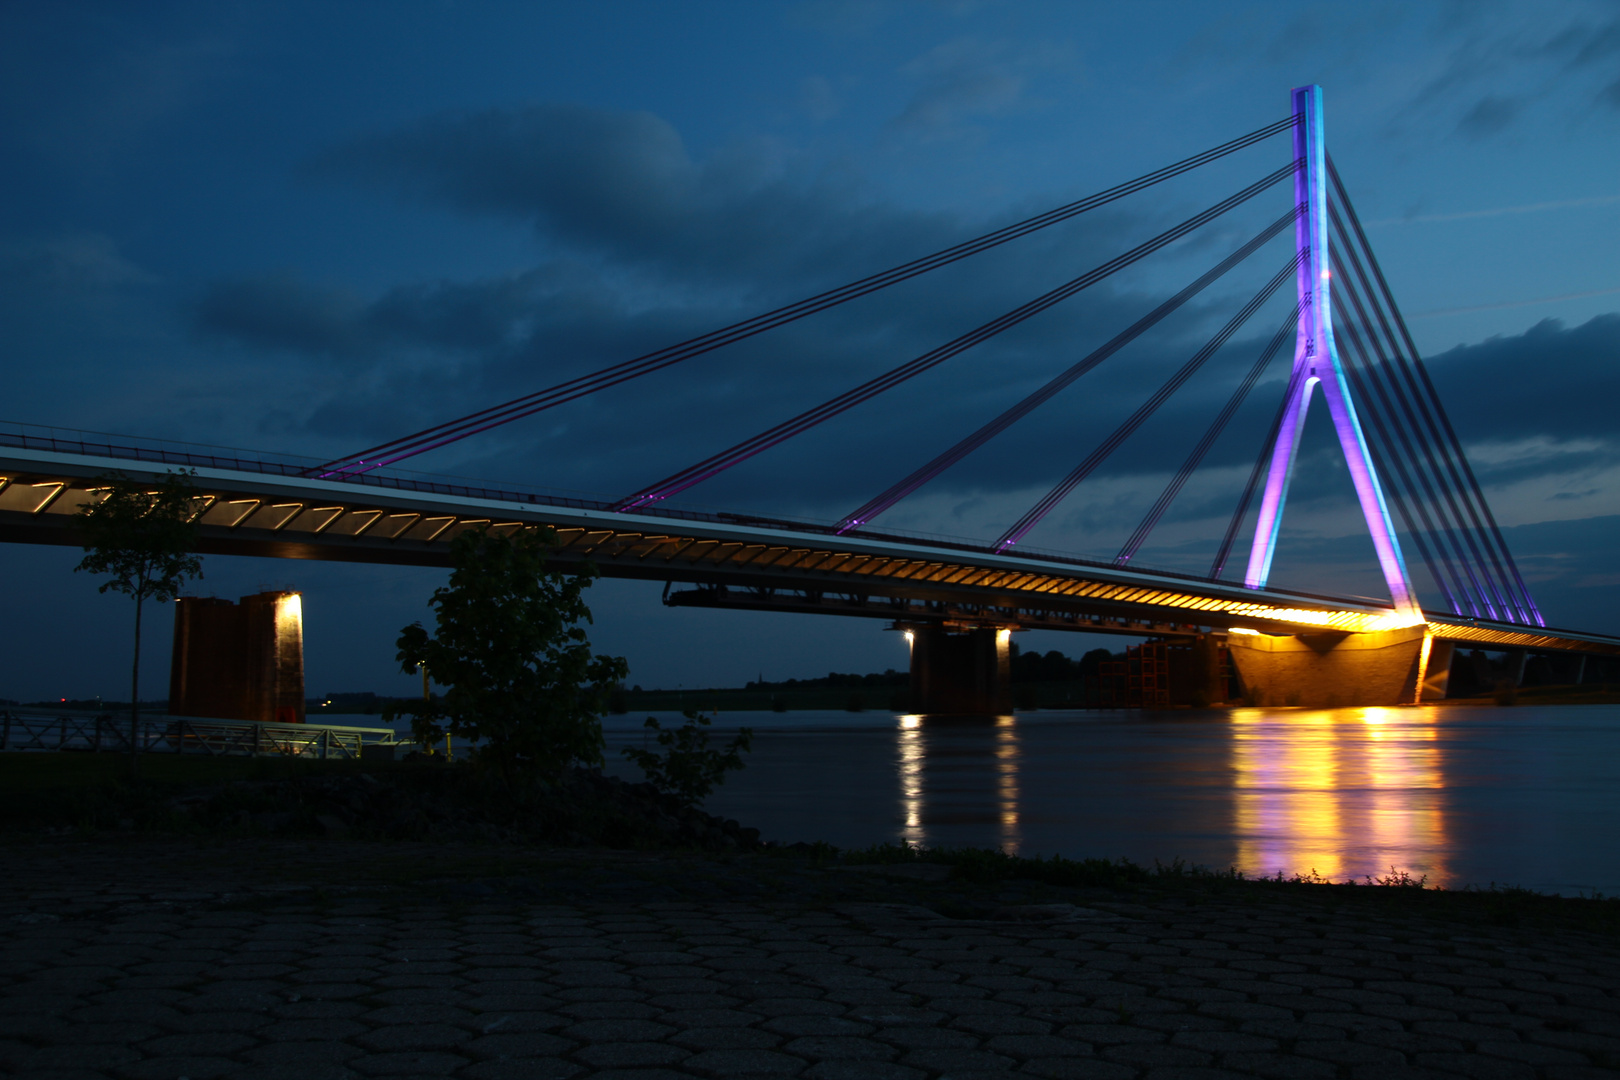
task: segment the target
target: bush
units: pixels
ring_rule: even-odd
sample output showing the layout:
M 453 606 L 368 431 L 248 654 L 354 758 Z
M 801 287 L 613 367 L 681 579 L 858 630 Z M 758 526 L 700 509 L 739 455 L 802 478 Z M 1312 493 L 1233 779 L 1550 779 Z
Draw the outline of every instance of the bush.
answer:
M 666 731 L 655 717 L 648 717 L 643 726 L 657 732 L 656 740 L 663 749 L 662 753 L 631 747 L 624 748 L 623 755 L 640 767 L 650 783 L 688 807 L 699 805 L 717 785 L 723 784 L 726 772 L 743 769 L 744 765 L 741 755 L 751 749 L 752 730 L 744 727 L 723 751 L 708 747 L 710 720 L 691 710 L 685 710 L 686 723 L 679 728 Z

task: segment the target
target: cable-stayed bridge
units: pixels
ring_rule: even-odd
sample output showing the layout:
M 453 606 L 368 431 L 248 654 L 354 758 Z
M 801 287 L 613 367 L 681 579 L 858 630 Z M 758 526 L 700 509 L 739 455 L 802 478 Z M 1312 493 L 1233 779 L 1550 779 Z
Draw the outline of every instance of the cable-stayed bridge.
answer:
M 0 431 L 0 540 L 71 544 L 70 518 L 108 472 L 155 477 L 174 467 L 196 469 L 203 550 L 268 556 L 444 564 L 450 539 L 470 528 L 555 527 L 560 561 L 590 561 L 607 575 L 696 584 L 667 602 L 889 618 L 913 636 L 914 683 L 940 685 L 929 701 L 995 707 L 1003 699 L 1007 630 L 1038 627 L 1126 633 L 1190 645 L 1203 665 L 1218 642 L 1247 682 L 1294 686 L 1294 699 L 1376 704 L 1442 691 L 1453 645 L 1620 655 L 1620 638 L 1546 628 L 1414 344 L 1324 141 L 1321 89 L 1296 89 L 1292 115 L 1211 149 L 1070 204 L 716 331 L 327 462 L 13 425 Z M 634 492 L 601 500 L 563 499 L 509 485 L 480 486 L 402 472 L 406 460 L 652 374 L 1075 218 L 1271 139 L 1293 150 L 1281 166 L 1170 228 L 998 317 Z M 1218 221 L 1233 210 L 1280 191 L 1293 193 L 1272 221 L 1188 284 L 1019 401 L 833 522 L 678 510 L 668 500 L 906 383 Z M 1099 367 L 1233 271 L 1290 236 L 1294 243 L 1256 293 L 1046 493 L 992 541 L 960 542 L 905 535 L 883 525 L 881 516 Z M 1030 550 L 1022 542 L 1292 282 L 1292 303 L 1135 529 L 1112 560 L 1085 560 Z M 1309 402 L 1322 395 L 1390 596 L 1388 602 L 1275 589 L 1268 579 Z M 1290 340 L 1288 380 L 1247 481 L 1204 575 L 1153 571 L 1134 564 L 1138 553 Z M 1422 599 L 1406 559 L 1414 552 L 1430 585 Z

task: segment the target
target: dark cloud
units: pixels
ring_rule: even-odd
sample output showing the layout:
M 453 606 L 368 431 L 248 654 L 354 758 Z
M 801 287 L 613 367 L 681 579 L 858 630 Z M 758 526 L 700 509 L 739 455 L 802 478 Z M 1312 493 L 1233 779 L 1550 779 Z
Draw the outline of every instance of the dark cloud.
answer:
M 1600 90 L 1599 100 L 1620 112 L 1620 78 Z
M 1474 104 L 1458 123 L 1458 131 L 1466 136 L 1475 139 L 1487 138 L 1503 131 L 1515 121 L 1521 111 L 1521 103 L 1514 99 L 1490 94 Z
M 1566 58 L 1570 68 L 1579 68 L 1601 63 L 1613 57 L 1620 56 L 1620 18 L 1608 23 L 1596 26 L 1584 23 L 1576 23 L 1563 30 L 1548 41 L 1544 51 Z
M 158 282 L 156 277 L 124 256 L 110 237 L 95 233 L 83 233 L 0 245 L 0 277 L 17 287 L 72 291 L 150 285 Z
M 1457 428 L 1467 442 L 1512 441 L 1544 436 L 1557 441 L 1585 438 L 1608 442 L 1616 437 L 1614 402 L 1620 399 L 1620 314 L 1607 313 L 1572 328 L 1555 319 L 1543 320 L 1520 335 L 1494 337 L 1473 345 L 1461 345 L 1428 358 L 1428 366 Z
M 846 179 L 830 173 L 805 178 L 781 148 L 763 141 L 727 148 L 702 161 L 693 160 L 678 132 L 664 120 L 647 112 L 618 112 L 575 105 L 549 104 L 438 115 L 401 129 L 364 137 L 323 153 L 312 165 L 318 173 L 357 181 L 476 214 L 531 221 L 546 241 L 570 250 L 615 260 L 665 282 L 727 284 L 786 273 L 814 280 L 830 271 L 829 256 L 837 252 L 839 264 L 883 263 L 901 252 L 925 251 L 951 228 L 948 218 L 878 204 Z
M 918 90 L 892 124 L 896 130 L 930 139 L 963 133 L 963 125 L 971 119 L 999 114 L 1015 107 L 1023 96 L 1029 71 L 1043 65 L 1041 59 L 1028 53 L 1018 54 L 1001 44 L 964 38 L 938 46 L 905 66 L 904 72 L 919 83 Z
M 376 344 L 359 317 L 363 307 L 358 299 L 345 292 L 317 287 L 289 274 L 216 282 L 208 287 L 195 305 L 195 326 L 204 333 L 232 339 L 256 348 L 311 354 L 318 357 L 350 359 L 373 352 Z

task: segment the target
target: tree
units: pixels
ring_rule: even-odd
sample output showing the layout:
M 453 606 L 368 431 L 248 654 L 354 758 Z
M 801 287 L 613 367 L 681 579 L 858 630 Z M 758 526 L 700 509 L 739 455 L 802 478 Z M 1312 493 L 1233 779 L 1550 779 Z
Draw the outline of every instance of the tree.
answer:
M 531 777 L 553 778 L 575 763 L 601 765 L 603 741 L 600 719 L 607 691 L 629 673 L 623 658 L 593 655 L 582 623 L 592 618 L 582 595 L 596 573 L 589 566 L 573 572 L 546 569 L 555 534 L 551 529 L 527 528 L 508 535 L 478 529 L 461 534 L 450 546 L 454 569 L 447 585 L 436 590 L 429 602 L 436 614 L 436 637 L 417 622 L 401 630 L 397 658 L 407 674 L 424 665 L 434 681 L 447 688 L 442 697 L 390 707 L 389 716 L 412 715 L 414 734 L 426 745 L 448 734 L 481 743 L 476 758 L 495 772 L 512 795 Z
M 648 717 L 643 726 L 657 732 L 656 740 L 664 749 L 663 753 L 632 747 L 624 747 L 622 754 L 641 768 L 650 782 L 688 807 L 701 804 L 717 785 L 723 784 L 726 772 L 745 768 L 741 755 L 751 749 L 752 729 L 743 727 L 723 751 L 708 747 L 710 720 L 689 709 L 682 712 L 687 721 L 681 728 L 665 729 L 655 717 Z
M 75 515 L 87 554 L 74 570 L 109 575 L 98 591 L 117 591 L 133 597 L 135 606 L 130 725 L 131 769 L 136 767 L 138 748 L 139 669 L 143 602 L 149 598 L 162 603 L 173 600 L 188 579 L 202 577 L 201 562 L 194 552 L 196 538 L 195 507 L 196 492 L 190 474 L 169 472 L 158 486 L 137 483 L 118 473 L 102 477 L 93 491 L 103 497 L 83 504 Z

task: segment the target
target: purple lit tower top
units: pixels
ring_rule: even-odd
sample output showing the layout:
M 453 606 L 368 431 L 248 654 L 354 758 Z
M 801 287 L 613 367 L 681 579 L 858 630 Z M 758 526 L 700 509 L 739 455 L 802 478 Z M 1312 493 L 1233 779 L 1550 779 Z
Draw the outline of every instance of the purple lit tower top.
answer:
M 1353 404 L 1334 338 L 1331 316 L 1322 89 L 1314 85 L 1293 90 L 1294 113 L 1301 119 L 1294 132 L 1297 167 L 1295 186 L 1297 203 L 1305 208 L 1296 225 L 1297 244 L 1302 255 L 1297 283 L 1301 308 L 1295 359 L 1287 393 L 1287 406 L 1271 459 L 1245 580 L 1247 587 L 1261 588 L 1267 585 L 1289 482 L 1313 389 L 1320 383 L 1396 612 L 1418 622 L 1423 618 Z

